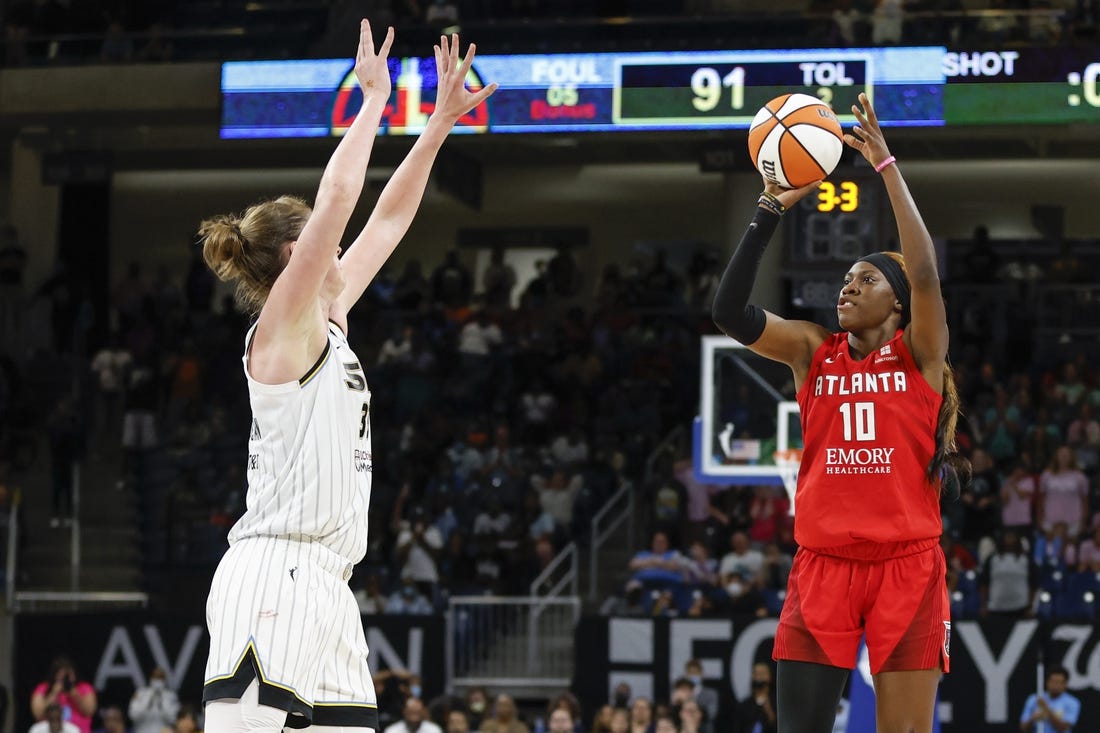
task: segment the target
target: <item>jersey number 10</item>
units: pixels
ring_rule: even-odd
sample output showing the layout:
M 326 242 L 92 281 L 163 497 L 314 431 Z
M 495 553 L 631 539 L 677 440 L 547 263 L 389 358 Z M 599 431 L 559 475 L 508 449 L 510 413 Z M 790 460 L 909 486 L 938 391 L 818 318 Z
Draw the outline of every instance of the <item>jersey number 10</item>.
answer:
M 874 403 L 870 402 L 842 403 L 839 408 L 843 421 L 844 441 L 874 441 L 876 437 Z

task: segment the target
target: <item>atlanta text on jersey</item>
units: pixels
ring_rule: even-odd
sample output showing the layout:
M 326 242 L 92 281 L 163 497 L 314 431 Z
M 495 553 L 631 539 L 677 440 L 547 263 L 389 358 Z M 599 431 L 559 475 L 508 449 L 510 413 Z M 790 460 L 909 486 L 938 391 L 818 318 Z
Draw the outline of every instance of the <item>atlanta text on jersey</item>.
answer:
M 814 396 L 831 395 L 849 395 L 867 393 L 880 393 L 903 392 L 907 390 L 907 379 L 905 371 L 895 371 L 879 373 L 857 372 L 850 375 L 819 375 L 815 380 Z

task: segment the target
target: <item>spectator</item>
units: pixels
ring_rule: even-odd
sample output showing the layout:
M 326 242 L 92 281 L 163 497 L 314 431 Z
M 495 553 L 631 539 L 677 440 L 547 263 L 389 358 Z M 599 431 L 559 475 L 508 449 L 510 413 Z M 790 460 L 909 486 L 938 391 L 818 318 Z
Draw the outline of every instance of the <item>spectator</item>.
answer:
M 361 614 L 368 615 L 375 615 L 385 613 L 387 602 L 385 597 L 381 590 L 379 577 L 377 573 L 371 572 L 366 575 L 364 586 L 356 590 L 354 594 Z
M 962 490 L 960 500 L 964 510 L 964 517 L 960 535 L 962 540 L 974 542 L 994 534 L 1000 512 L 998 502 L 1000 487 L 1000 480 L 991 457 L 986 451 L 976 447 L 972 453 L 972 480 Z
M 782 488 L 765 485 L 754 487 L 752 500 L 749 507 L 749 515 L 752 521 L 748 534 L 752 541 L 758 543 L 765 543 L 775 540 L 779 531 L 788 520 L 789 500 Z
M 549 733 L 575 733 L 574 727 L 575 723 L 572 715 L 568 709 L 563 707 L 557 707 L 550 713 L 548 721 L 548 729 Z
M 121 423 L 123 394 L 128 369 L 133 360 L 129 352 L 122 344 L 120 334 L 115 330 L 110 336 L 107 344 L 96 353 L 91 362 L 90 367 L 97 377 L 99 426 L 103 429 L 101 434 L 112 438 L 116 435 Z
M 1033 562 L 1041 569 L 1047 569 L 1064 572 L 1067 564 L 1067 554 L 1072 557 L 1074 553 L 1074 543 L 1067 541 L 1067 528 L 1064 522 L 1059 521 L 1054 524 L 1049 532 L 1037 532 L 1033 553 Z
M 465 710 L 457 709 L 451 709 L 447 714 L 445 727 L 446 733 L 471 733 L 471 729 L 468 715 Z
M 752 692 L 737 704 L 734 715 L 733 726 L 733 733 L 776 733 L 777 729 L 775 707 L 776 709 L 775 691 L 772 682 L 772 671 L 770 665 L 763 663 L 757 663 L 752 666 Z
M 754 579 L 758 576 L 763 565 L 763 556 L 761 552 L 751 547 L 747 533 L 738 531 L 732 534 L 730 539 L 731 551 L 723 557 L 719 568 L 720 582 L 725 587 L 730 581 L 730 577 L 737 569 L 746 578 Z
M 411 364 L 412 360 L 413 329 L 410 325 L 394 325 L 393 333 L 383 344 L 378 354 L 377 363 L 378 367 L 402 366 Z
M 634 699 L 631 704 L 630 711 L 630 733 L 654 733 L 653 726 L 654 706 L 650 699 L 643 696 Z
M 470 728 L 475 731 L 480 731 L 482 726 L 483 721 L 488 709 L 488 704 L 489 698 L 487 690 L 483 687 L 479 686 L 473 686 L 467 690 L 465 699 L 466 703 L 466 707 L 469 712 Z
M 149 684 L 136 690 L 129 704 L 129 715 L 134 725 L 134 733 L 161 733 L 164 729 L 172 726 L 180 709 L 180 703 L 175 691 L 167 686 L 167 676 L 164 668 L 156 667 L 150 674 Z
M 614 709 L 610 704 L 601 705 L 593 717 L 592 727 L 588 733 L 611 733 L 611 722 Z
M 128 733 L 128 729 L 126 725 L 126 720 L 121 708 L 116 705 L 110 705 L 100 710 L 100 717 L 102 721 L 102 727 L 96 729 L 95 733 Z M 157 730 L 161 733 L 163 728 Z
M 902 0 L 877 0 L 872 15 L 872 23 L 871 38 L 872 44 L 877 46 L 898 44 L 902 41 L 904 18 L 904 9 Z
M 73 723 L 63 720 L 63 709 L 58 703 L 49 703 L 45 709 L 45 718 L 31 726 L 28 733 L 80 733 L 80 729 Z
M 481 733 L 530 733 L 528 726 L 516 717 L 516 708 L 513 698 L 505 693 L 497 696 L 494 707 L 494 717 L 484 720 L 480 728 Z
M 130 62 L 133 58 L 134 50 L 132 39 L 127 35 L 121 23 L 115 19 L 109 22 L 102 44 L 100 58 L 103 63 L 109 64 Z
M 704 685 L 702 664 L 699 660 L 692 658 L 685 663 L 684 670 L 685 677 L 693 684 L 693 697 L 704 710 L 706 721 L 713 721 L 718 717 L 719 707 L 719 696 L 717 691 Z
M 1066 522 L 1069 537 L 1075 540 L 1084 528 L 1088 517 L 1088 496 L 1089 492 L 1088 479 L 1078 467 L 1075 454 L 1068 446 L 1061 446 L 1056 450 L 1050 463 L 1039 479 L 1039 495 L 1037 505 L 1037 522 L 1040 528 L 1048 532 L 1057 521 Z
M 1001 500 L 1002 504 L 1001 521 L 1003 527 L 1023 532 L 1029 531 L 1032 524 L 1032 507 L 1037 485 L 1036 477 L 1030 466 L 1030 458 L 1025 453 L 1011 461 L 1010 469 L 1001 486 Z
M 431 615 L 435 610 L 431 601 L 419 591 L 418 584 L 411 578 L 403 578 L 400 589 L 386 600 L 384 613 L 391 615 Z
M 613 707 L 609 725 L 610 727 L 610 733 L 630 733 L 631 729 L 631 718 L 630 713 L 625 707 Z
M 630 563 L 629 568 L 633 574 L 632 579 L 640 582 L 647 587 L 661 589 L 669 587 L 679 587 L 682 583 L 683 559 L 679 552 L 670 548 L 668 535 L 661 530 L 653 533 L 650 550 L 637 552 Z
M 198 725 L 198 713 L 193 705 L 181 705 L 176 715 L 174 723 L 171 727 L 167 729 L 167 733 L 200 733 Z
M 459 10 L 452 0 L 432 0 L 425 13 L 425 23 L 445 34 L 457 31 L 459 20 Z
M 517 281 L 516 273 L 513 267 L 505 262 L 503 247 L 497 246 L 492 249 L 490 256 L 490 263 L 482 273 L 483 301 L 487 307 L 498 309 L 510 309 L 512 293 Z
M 1095 419 L 1092 406 L 1086 401 L 1082 400 L 1078 408 L 1077 416 L 1069 425 L 1066 433 L 1068 446 L 1076 451 L 1078 463 L 1085 472 L 1095 471 L 1100 465 L 1100 422 Z
M 1067 692 L 1068 674 L 1066 669 L 1058 665 L 1051 665 L 1046 668 L 1045 693 L 1040 695 L 1033 693 L 1027 697 L 1020 719 L 1020 726 L 1023 733 L 1041 730 L 1052 730 L 1058 733 L 1071 733 L 1079 717 L 1081 705 L 1079 700 Z
M 1100 524 L 1095 524 L 1090 537 L 1081 542 L 1076 554 L 1077 566 L 1077 571 L 1082 572 L 1095 573 L 1100 574 Z
M 705 544 L 700 541 L 694 541 L 689 547 L 688 556 L 683 559 L 685 576 L 684 580 L 690 584 L 705 592 L 717 586 L 718 579 L 717 562 L 709 556 L 709 552 Z
M 402 523 L 396 542 L 397 559 L 401 569 L 400 576 L 403 581 L 407 579 L 417 583 L 423 593 L 427 594 L 432 592 L 439 579 L 436 559 L 443 546 L 442 537 L 438 529 L 428 523 L 423 508 L 418 506 L 413 508 L 410 520 Z M 407 484 L 402 490 L 407 496 Z
M 384 733 L 442 733 L 442 729 L 435 723 L 427 719 L 427 711 L 423 702 L 417 696 L 409 696 L 405 702 L 402 711 L 402 719 L 390 725 L 384 729 Z
M 777 542 L 770 542 L 765 546 L 763 562 L 757 580 L 759 587 L 775 591 L 786 591 L 787 583 L 793 563 L 792 558 L 781 550 Z
M 469 304 L 472 291 L 472 278 L 467 268 L 462 263 L 457 249 L 451 249 L 446 254 L 443 262 L 433 271 L 431 279 L 433 301 L 446 307 L 453 309 Z
M 979 585 L 981 596 L 981 616 L 994 615 L 1018 618 L 1031 613 L 1037 581 L 1035 570 L 1021 544 L 1019 536 L 1011 530 L 1004 530 L 997 551 L 987 559 L 983 565 Z
M 583 477 L 579 474 L 567 475 L 566 471 L 561 468 L 555 468 L 548 478 L 536 474 L 531 477 L 531 485 L 538 492 L 540 505 L 544 511 L 554 518 L 559 527 L 568 528 L 572 520 L 574 503 L 578 494 L 583 488 Z
M 664 711 L 656 716 L 653 729 L 654 733 L 677 733 L 677 724 L 669 711 Z
M 81 733 L 91 733 L 91 723 L 98 706 L 96 691 L 89 682 L 80 680 L 73 664 L 68 658 L 58 657 L 52 662 L 48 679 L 38 684 L 32 692 L 31 703 L 31 712 L 36 721 L 46 720 L 47 705 L 55 704 L 60 706 L 62 719 L 75 725 Z
M 705 733 L 708 721 L 702 708 L 696 699 L 690 699 L 684 701 L 679 708 L 679 733 Z

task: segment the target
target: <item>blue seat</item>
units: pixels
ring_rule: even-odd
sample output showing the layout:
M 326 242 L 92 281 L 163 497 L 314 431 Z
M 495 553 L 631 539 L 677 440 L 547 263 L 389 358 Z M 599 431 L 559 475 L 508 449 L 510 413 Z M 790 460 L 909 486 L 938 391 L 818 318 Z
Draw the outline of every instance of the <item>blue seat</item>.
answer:
M 1040 567 L 1039 580 L 1039 584 L 1040 588 L 1048 591 L 1052 594 L 1056 594 L 1065 589 L 1066 573 L 1060 568 L 1056 566 L 1045 565 Z
M 960 573 L 957 589 L 962 595 L 960 617 L 974 618 L 978 616 L 981 608 L 981 597 L 979 588 L 978 573 L 973 569 Z
M 765 605 L 769 614 L 777 616 L 781 613 L 784 603 L 786 594 L 786 590 L 781 590 L 766 588 L 762 590 L 765 601 Z
M 1038 602 L 1036 611 L 1036 615 L 1041 619 L 1048 620 L 1055 617 L 1056 606 L 1054 594 L 1047 590 L 1040 590 L 1038 597 Z

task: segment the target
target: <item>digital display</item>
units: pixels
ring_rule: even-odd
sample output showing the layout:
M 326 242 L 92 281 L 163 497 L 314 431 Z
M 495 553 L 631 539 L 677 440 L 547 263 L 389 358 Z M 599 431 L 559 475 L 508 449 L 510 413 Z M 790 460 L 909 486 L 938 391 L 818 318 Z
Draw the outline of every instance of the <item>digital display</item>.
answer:
M 1001 51 L 946 52 L 943 63 L 946 80 L 944 103 L 946 122 L 951 125 L 1054 124 L 1075 122 L 1100 123 L 1100 47 L 1035 48 Z
M 849 111 L 861 91 L 869 95 L 883 126 L 926 127 L 1019 124 L 1100 123 L 1100 45 L 989 50 L 948 50 L 943 47 L 515 55 L 478 55 L 466 81 L 473 90 L 493 80 L 501 87 L 489 100 L 459 121 L 456 131 L 470 133 L 598 132 L 648 130 L 745 129 L 765 102 L 781 94 L 799 92 L 816 96 L 831 106 L 846 127 L 855 122 Z M 349 59 L 228 63 L 222 65 L 222 138 L 324 137 L 342 135 L 363 102 Z M 434 109 L 436 74 L 432 58 L 393 58 L 388 60 L 394 89 L 382 121 L 381 134 L 417 135 Z
M 459 121 L 458 132 L 527 133 L 565 131 L 674 130 L 747 128 L 760 107 L 781 93 L 809 93 L 832 105 L 843 124 L 855 122 L 849 111 L 859 92 L 867 92 L 875 102 L 881 123 L 891 126 L 938 126 L 944 124 L 942 48 L 811 49 L 807 50 L 477 56 L 466 82 L 472 90 L 494 81 L 501 87 L 486 103 Z M 224 63 L 222 70 L 222 138 L 318 137 L 341 135 L 363 102 L 349 59 Z M 388 60 L 394 89 L 380 128 L 383 134 L 418 134 L 432 112 L 437 81 L 433 58 L 395 58 Z

